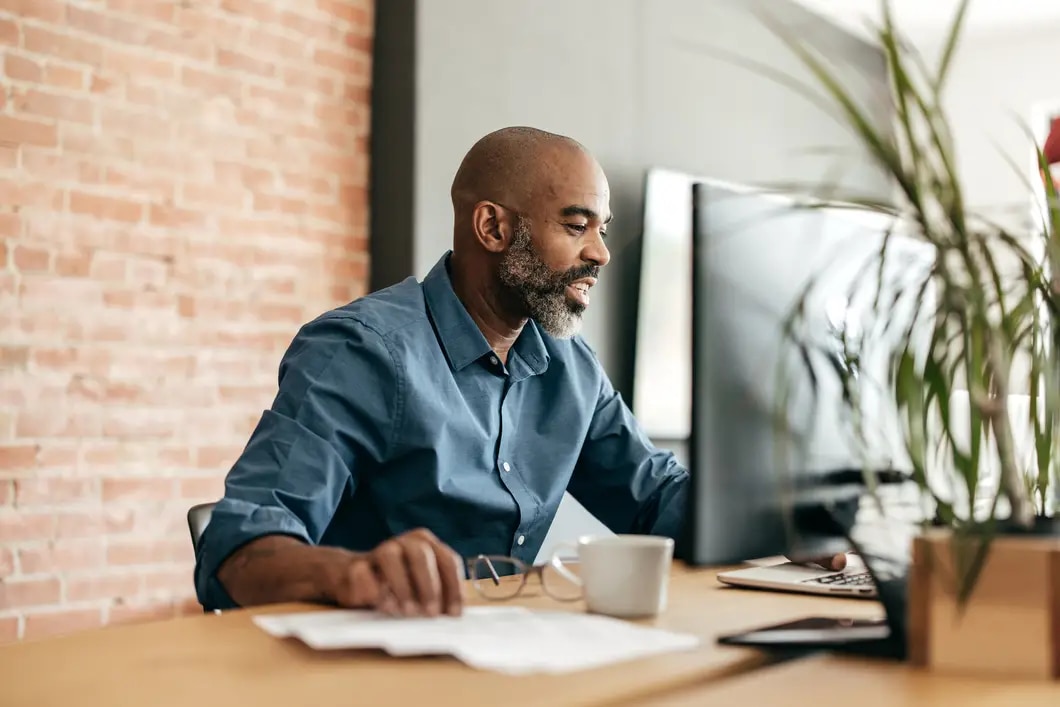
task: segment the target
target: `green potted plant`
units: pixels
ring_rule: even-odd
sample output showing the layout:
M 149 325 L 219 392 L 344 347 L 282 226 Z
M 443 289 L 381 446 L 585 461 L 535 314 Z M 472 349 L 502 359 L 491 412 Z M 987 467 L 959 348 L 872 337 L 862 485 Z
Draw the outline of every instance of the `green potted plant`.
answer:
M 883 20 L 874 33 L 889 68 L 893 125 L 882 126 L 859 105 L 818 52 L 771 21 L 764 19 L 807 67 L 876 165 L 893 181 L 898 198 L 891 203 L 839 196 L 818 201 L 813 205 L 872 210 L 893 216 L 904 234 L 934 249 L 934 261 L 923 277 L 884 281 L 894 242 L 889 233 L 873 260 L 879 277 L 871 315 L 898 333 L 887 341 L 838 333 L 823 367 L 810 335 L 805 306 L 818 284 L 812 280 L 785 322 L 784 335 L 803 349 L 799 364 L 813 368 L 811 379 L 834 375 L 840 384 L 854 439 L 864 440 L 876 418 L 862 407 L 872 385 L 881 386 L 901 421 L 901 438 L 915 485 L 934 510 L 913 540 L 912 566 L 907 586 L 906 639 L 910 660 L 938 668 L 1060 678 L 1060 525 L 1056 505 L 1060 456 L 1060 202 L 1048 161 L 1039 149 L 1042 186 L 1027 181 L 1028 190 L 1044 189 L 1048 201 L 1039 226 L 1017 234 L 969 210 L 956 167 L 958 159 L 941 99 L 970 2 L 960 2 L 937 68 L 932 72 L 896 29 L 888 0 L 882 0 Z M 870 380 L 860 372 L 859 362 L 886 345 L 886 380 Z M 989 468 L 996 469 L 998 481 L 985 502 L 976 507 Z M 874 470 L 866 458 L 864 478 L 875 498 Z M 1020 446 L 1016 429 L 1024 427 L 1030 444 Z M 966 399 L 966 413 L 957 417 L 954 406 Z

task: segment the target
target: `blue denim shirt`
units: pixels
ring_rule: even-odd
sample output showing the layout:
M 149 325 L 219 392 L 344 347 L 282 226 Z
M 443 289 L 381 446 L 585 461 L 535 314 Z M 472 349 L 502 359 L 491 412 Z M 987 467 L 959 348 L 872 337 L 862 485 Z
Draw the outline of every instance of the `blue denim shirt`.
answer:
M 529 321 L 510 352 L 507 365 L 501 364 L 452 288 L 446 254 L 421 283 L 411 278 L 320 316 L 300 329 L 280 363 L 278 393 L 227 476 L 224 496 L 216 506 L 197 552 L 195 578 L 199 601 L 208 609 L 235 606 L 214 575 L 220 564 L 239 547 L 264 534 L 287 534 L 311 543 L 364 551 L 403 531 L 425 526 L 465 558 L 480 553 L 512 556 L 533 562 L 566 490 L 615 532 L 651 533 L 676 537 L 682 521 L 688 475 L 671 454 L 653 447 L 582 338 L 556 340 Z

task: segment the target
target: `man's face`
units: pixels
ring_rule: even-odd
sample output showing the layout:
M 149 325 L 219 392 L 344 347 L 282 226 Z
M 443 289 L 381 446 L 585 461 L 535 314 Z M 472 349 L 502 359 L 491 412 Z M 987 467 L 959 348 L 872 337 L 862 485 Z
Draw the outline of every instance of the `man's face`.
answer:
M 602 171 L 590 157 L 581 153 L 568 153 L 553 155 L 543 170 L 547 182 L 531 202 L 528 215 L 518 214 L 515 219 L 511 243 L 501 259 L 498 270 L 499 279 L 524 309 L 524 314 L 532 318 L 550 335 L 557 338 L 569 338 L 579 331 L 583 313 L 589 305 L 589 290 L 595 284 L 600 270 L 611 258 L 604 241 L 610 216 L 608 186 Z

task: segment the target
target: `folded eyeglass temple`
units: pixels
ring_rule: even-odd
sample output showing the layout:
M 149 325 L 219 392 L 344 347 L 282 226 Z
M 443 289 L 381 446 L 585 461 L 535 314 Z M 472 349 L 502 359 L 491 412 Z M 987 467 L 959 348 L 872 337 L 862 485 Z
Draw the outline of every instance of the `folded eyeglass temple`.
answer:
M 498 585 L 500 582 L 500 578 L 495 569 L 491 561 L 488 557 L 483 557 L 479 558 L 484 560 L 488 568 L 493 579 L 495 585 Z

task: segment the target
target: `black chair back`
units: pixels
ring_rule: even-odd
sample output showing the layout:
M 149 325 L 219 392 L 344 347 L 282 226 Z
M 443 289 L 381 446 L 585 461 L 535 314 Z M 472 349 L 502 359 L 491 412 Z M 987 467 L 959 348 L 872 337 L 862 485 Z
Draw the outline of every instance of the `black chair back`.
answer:
M 213 509 L 216 505 L 215 501 L 196 505 L 189 509 L 187 515 L 187 519 L 192 542 L 193 550 L 197 553 L 200 538 L 210 521 Z

